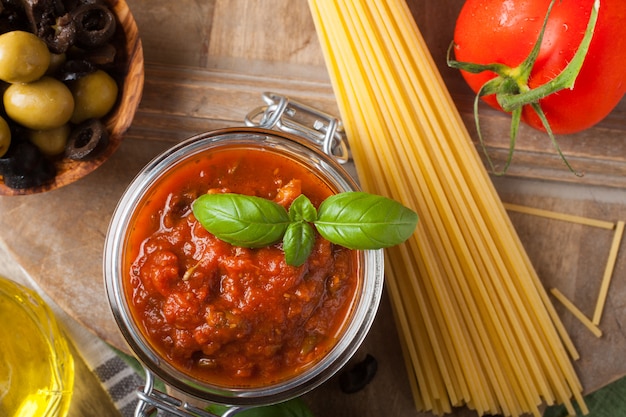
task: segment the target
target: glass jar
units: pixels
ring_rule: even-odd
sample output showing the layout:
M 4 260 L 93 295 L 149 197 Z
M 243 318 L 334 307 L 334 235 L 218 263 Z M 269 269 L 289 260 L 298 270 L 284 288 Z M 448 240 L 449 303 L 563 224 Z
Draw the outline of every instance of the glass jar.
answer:
M 36 292 L 6 278 L 0 277 L 0 339 L 2 343 L 0 359 L 0 416 L 27 416 L 62 417 L 67 415 L 71 401 L 74 379 L 74 364 L 64 332 L 59 326 L 53 313 L 49 307 Z
M 343 366 L 356 351 L 364 339 L 376 315 L 383 287 L 383 250 L 367 251 L 358 251 L 358 276 L 357 293 L 334 345 L 318 362 L 283 380 L 266 385 L 241 388 L 220 386 L 194 378 L 171 364 L 146 338 L 129 305 L 129 292 L 124 277 L 129 274 L 124 270 L 124 256 L 127 251 L 128 239 L 139 205 L 143 204 L 159 187 L 165 175 L 185 162 L 225 148 L 258 149 L 277 154 L 312 171 L 334 193 L 357 190 L 358 186 L 346 171 L 330 156 L 313 146 L 310 141 L 291 134 L 260 128 L 243 127 L 227 129 L 200 134 L 176 145 L 153 160 L 133 180 L 121 198 L 114 212 L 106 238 L 104 257 L 104 273 L 109 302 L 118 325 L 130 348 L 148 371 L 176 390 L 203 401 L 239 407 L 261 406 L 284 401 L 301 395 L 325 382 Z M 162 399 L 167 397 L 158 392 L 157 397 Z

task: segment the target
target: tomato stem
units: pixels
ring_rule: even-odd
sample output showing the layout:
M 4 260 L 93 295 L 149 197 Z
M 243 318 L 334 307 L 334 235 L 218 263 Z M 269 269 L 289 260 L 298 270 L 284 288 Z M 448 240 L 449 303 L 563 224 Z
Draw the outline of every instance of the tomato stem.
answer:
M 539 117 L 551 140 L 553 146 L 567 167 L 572 172 L 577 176 L 582 176 L 583 174 L 578 171 L 574 170 L 573 168 L 563 154 L 557 141 L 553 133 L 545 114 L 537 102 L 530 104 Z
M 566 88 L 572 89 L 586 57 L 596 26 L 600 4 L 600 0 L 595 0 L 590 15 L 583 38 L 572 59 L 559 75 L 550 81 L 535 88 L 530 88 L 528 82 L 540 50 L 550 14 L 556 0 L 551 0 L 537 40 L 530 53 L 522 63 L 516 67 L 510 67 L 500 63 L 480 64 L 456 61 L 450 58 L 454 43 L 448 48 L 447 62 L 450 67 L 471 73 L 480 73 L 488 70 L 498 75 L 484 84 L 479 90 L 475 98 L 474 107 L 474 117 L 480 143 L 486 155 L 491 169 L 497 174 L 505 174 L 511 162 L 521 120 L 523 106 L 529 105 L 536 113 L 557 152 L 568 168 L 577 176 L 581 176 L 568 162 L 559 147 L 553 132 L 539 102 L 543 98 Z M 497 172 L 487 151 L 481 132 L 478 111 L 479 98 L 493 94 L 501 108 L 512 115 L 510 134 L 510 147 L 503 171 Z
M 504 111 L 511 111 L 517 107 L 537 102 L 541 99 L 549 95 L 566 88 L 573 88 L 578 75 L 586 57 L 594 32 L 598 16 L 598 12 L 600 4 L 600 0 L 596 0 L 593 6 L 588 24 L 583 38 L 575 54 L 572 59 L 559 75 L 549 82 L 528 91 L 517 94 L 504 93 L 499 97 L 498 101 Z M 543 37 L 545 30 L 545 23 L 535 48 L 538 52 L 540 43 Z M 536 58 L 536 53 L 535 57 L 532 61 L 533 65 Z M 528 72 L 530 75 L 530 68 Z

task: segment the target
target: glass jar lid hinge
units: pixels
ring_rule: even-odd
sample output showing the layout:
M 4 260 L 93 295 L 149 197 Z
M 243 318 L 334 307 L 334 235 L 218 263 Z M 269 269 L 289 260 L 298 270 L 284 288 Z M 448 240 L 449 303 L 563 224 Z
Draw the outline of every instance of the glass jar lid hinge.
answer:
M 284 96 L 268 92 L 264 92 L 262 98 L 266 105 L 256 108 L 246 115 L 245 122 L 246 126 L 274 129 L 293 134 L 306 138 L 322 149 L 325 153 L 332 157 L 340 164 L 344 164 L 350 161 L 350 154 L 348 145 L 341 121 L 329 114 Z

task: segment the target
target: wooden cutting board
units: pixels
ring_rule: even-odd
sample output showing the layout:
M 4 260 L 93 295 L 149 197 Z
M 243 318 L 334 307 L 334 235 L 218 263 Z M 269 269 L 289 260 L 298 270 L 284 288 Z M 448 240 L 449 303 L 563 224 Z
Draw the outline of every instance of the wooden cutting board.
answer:
M 97 335 L 120 349 L 127 349 L 110 312 L 102 277 L 102 251 L 109 220 L 121 194 L 134 175 L 153 157 L 176 142 L 203 131 L 243 124 L 246 113 L 260 105 L 263 91 L 279 92 L 336 115 L 337 108 L 305 0 L 220 0 L 202 1 L 128 0 L 142 37 L 146 62 L 145 88 L 142 102 L 127 137 L 112 158 L 90 176 L 61 189 L 38 195 L 0 198 L 0 237 L 26 272 L 32 276 L 58 304 Z M 562 138 L 561 146 L 573 163 L 588 173 L 582 179 L 573 176 L 559 162 L 544 135 L 523 128 L 510 176 L 493 179 L 504 201 L 612 221 L 626 220 L 626 147 L 624 139 L 625 103 L 621 103 L 611 116 L 598 127 L 581 134 Z M 557 287 L 587 313 L 592 311 L 611 239 L 610 232 L 513 213 L 513 221 L 546 287 Z M 379 359 L 379 374 L 368 390 L 353 396 L 341 395 L 332 381 L 309 395 L 317 415 L 366 416 L 382 415 L 416 416 L 407 382 L 389 302 L 385 297 L 374 327 L 359 354 L 372 353 Z M 626 349 L 626 280 L 626 262 L 623 243 L 602 322 L 603 338 L 596 338 L 564 309 L 556 305 L 582 357 L 576 365 L 587 391 L 594 390 L 626 374 L 626 362 L 618 360 Z M 462 0 L 411 0 L 411 8 L 463 116 L 471 130 L 471 95 L 456 72 L 445 68 L 445 51 L 452 37 L 453 22 Z M 484 124 L 492 154 L 499 159 L 507 145 L 507 118 L 485 108 Z M 457 415 L 472 415 L 463 408 Z

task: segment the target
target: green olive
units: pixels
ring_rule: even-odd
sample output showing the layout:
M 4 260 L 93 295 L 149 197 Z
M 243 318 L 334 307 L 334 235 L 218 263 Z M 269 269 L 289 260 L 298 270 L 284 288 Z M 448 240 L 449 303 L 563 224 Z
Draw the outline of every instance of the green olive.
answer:
M 68 122 L 74 110 L 74 99 L 68 87 L 60 81 L 48 76 L 44 76 L 40 79 L 31 83 L 25 83 L 13 84 L 5 91 L 3 99 L 6 113 L 11 119 L 25 127 L 35 130 L 47 130 L 59 127 Z
M 96 70 L 95 72 L 88 74 L 69 84 L 75 103 L 74 111 L 71 119 L 71 123 L 78 124 L 88 119 L 97 118 L 101 118 L 107 114 L 113 107 L 117 99 L 118 87 L 114 79 L 103 70 Z
M 4 156 L 4 155 L 8 150 L 10 146 L 11 142 L 11 132 L 8 124 L 4 118 L 0 117 L 0 157 Z
M 50 156 L 58 155 L 64 152 L 71 129 L 70 124 L 65 124 L 60 127 L 48 130 L 43 130 L 29 131 L 29 140 L 36 145 L 43 154 Z
M 10 83 L 25 83 L 34 81 L 40 78 L 47 70 L 49 66 L 51 57 L 47 45 L 35 35 L 31 33 L 23 31 L 12 31 L 0 35 L 0 79 Z
M 47 72 L 46 70 L 46 75 L 53 75 L 58 73 L 66 62 L 68 60 L 65 53 L 58 54 L 52 53 L 50 54 L 51 58 L 50 62 Z

